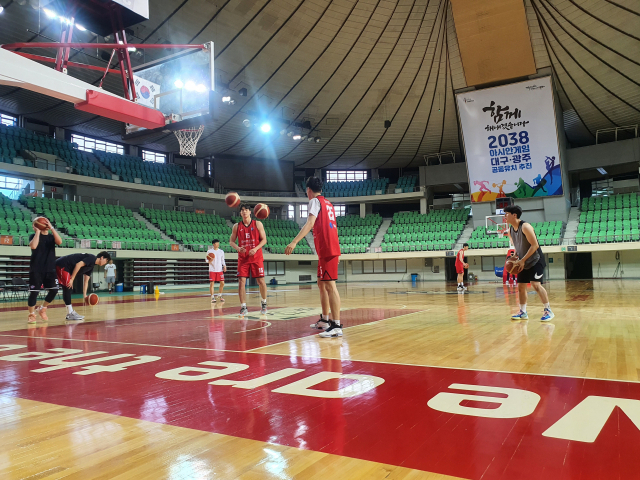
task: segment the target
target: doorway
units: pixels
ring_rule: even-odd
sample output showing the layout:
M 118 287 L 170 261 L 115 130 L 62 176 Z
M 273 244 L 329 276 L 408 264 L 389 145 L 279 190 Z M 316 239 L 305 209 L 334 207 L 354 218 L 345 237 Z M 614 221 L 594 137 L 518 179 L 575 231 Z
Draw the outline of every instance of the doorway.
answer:
M 593 279 L 592 260 L 592 256 L 591 252 L 587 252 L 583 253 L 569 253 L 565 254 L 565 261 L 566 279 L 575 280 Z
M 448 282 L 457 282 L 457 275 L 455 265 L 455 257 L 445 257 L 445 280 Z M 467 283 L 468 275 L 468 269 L 465 269 L 464 274 L 464 282 Z M 465 263 L 467 260 L 465 257 Z

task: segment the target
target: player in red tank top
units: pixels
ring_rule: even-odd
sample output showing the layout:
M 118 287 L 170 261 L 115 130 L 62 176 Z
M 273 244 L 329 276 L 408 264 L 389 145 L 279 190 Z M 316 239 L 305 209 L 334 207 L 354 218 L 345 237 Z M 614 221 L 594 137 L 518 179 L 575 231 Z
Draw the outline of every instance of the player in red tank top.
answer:
M 333 205 L 322 196 L 323 181 L 316 177 L 308 177 L 307 182 L 307 195 L 310 201 L 309 205 L 307 222 L 296 237 L 285 249 L 285 254 L 291 254 L 299 242 L 313 229 L 314 244 L 318 255 L 318 271 L 317 278 L 322 308 L 321 319 L 311 326 L 325 331 L 320 333 L 320 337 L 333 337 L 342 336 L 342 328 L 340 320 L 340 297 L 335 283 L 338 277 L 338 268 L 340 249 L 335 211 Z
M 267 307 L 267 290 L 266 283 L 264 279 L 264 268 L 262 248 L 267 242 L 266 235 L 262 223 L 251 219 L 251 207 L 246 204 L 241 204 L 240 210 L 242 221 L 234 225 L 230 239 L 230 244 L 238 253 L 238 271 L 239 285 L 238 290 L 240 299 L 241 307 L 240 315 L 246 315 L 248 312 L 246 305 L 246 288 L 245 290 L 246 279 L 250 276 L 257 279 L 261 296 L 261 313 L 266 315 Z

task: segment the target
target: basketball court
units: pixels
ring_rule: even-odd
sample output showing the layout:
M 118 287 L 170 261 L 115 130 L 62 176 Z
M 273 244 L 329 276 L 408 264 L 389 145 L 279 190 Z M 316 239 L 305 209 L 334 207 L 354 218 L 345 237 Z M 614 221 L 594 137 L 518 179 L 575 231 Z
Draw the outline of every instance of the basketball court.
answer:
M 0 121 L 0 173 L 32 182 L 13 199 L 0 194 L 0 228 L 15 228 L 15 236 L 0 233 L 0 278 L 27 276 L 31 242 L 20 226 L 45 213 L 67 230 L 56 254 L 109 250 L 126 287 L 86 305 L 77 286 L 70 311 L 58 297 L 48 309 L 49 321 L 27 315 L 26 299 L 6 300 L 5 292 L 32 292 L 37 286 L 0 285 L 0 471 L 0 479 L 65 479 L 626 480 L 640 477 L 640 337 L 637 254 L 640 250 L 638 160 L 638 86 L 638 12 L 632 2 L 517 0 L 489 2 L 422 0 L 407 2 L 232 2 L 153 0 L 29 0 L 27 15 L 24 1 L 5 1 L 0 7 L 14 28 L 0 38 Z M 318 176 L 333 196 L 317 213 L 342 245 L 338 278 L 343 336 L 322 339 L 313 325 L 323 315 L 316 278 L 317 246 L 301 243 L 290 257 L 284 253 L 312 213 L 307 177 Z M 546 258 L 545 284 L 555 319 L 540 322 L 544 307 L 535 291 L 528 287 L 528 320 L 511 320 L 520 310 L 516 286 L 501 281 L 509 242 L 503 208 L 522 205 Z M 245 203 L 274 238 L 265 245 L 265 264 L 255 270 L 270 278 L 265 315 L 255 283 L 248 287 L 248 314 L 241 315 L 236 276 L 241 251 L 227 241 Z M 225 302 L 211 301 L 204 252 L 216 241 L 229 255 Z M 570 155 L 572 149 L 593 146 L 611 131 L 637 146 Z M 467 260 L 464 285 L 456 286 L 454 259 L 470 243 Z M 560 53 L 574 42 L 598 60 Z M 242 234 L 260 241 L 259 224 L 248 224 Z M 100 290 L 103 270 L 97 268 L 91 285 Z M 79 149 L 75 136 L 95 143 Z M 64 320 L 75 309 L 85 320 Z
M 50 323 L 24 329 L 21 304 L 4 305 L 0 313 L 2 361 L 3 478 L 164 478 L 524 478 L 626 478 L 638 468 L 634 446 L 638 437 L 636 400 L 622 400 L 639 394 L 636 353 L 636 320 L 631 282 L 594 281 L 590 282 L 552 282 L 547 286 L 557 318 L 551 324 L 540 323 L 534 316 L 536 299 L 531 299 L 529 322 L 511 322 L 508 317 L 517 309 L 513 287 L 490 283 L 472 287 L 467 294 L 425 283 L 413 287 L 387 283 L 342 284 L 344 337 L 322 340 L 309 328 L 320 312 L 313 305 L 318 287 L 286 286 L 269 289 L 269 314 L 260 315 L 255 304 L 246 318 L 238 318 L 238 297 L 230 292 L 224 305 L 212 305 L 205 291 L 165 294 L 153 299 L 143 295 L 111 296 L 95 307 L 76 307 L 86 318 L 85 323 L 63 322 L 63 309 L 50 308 Z

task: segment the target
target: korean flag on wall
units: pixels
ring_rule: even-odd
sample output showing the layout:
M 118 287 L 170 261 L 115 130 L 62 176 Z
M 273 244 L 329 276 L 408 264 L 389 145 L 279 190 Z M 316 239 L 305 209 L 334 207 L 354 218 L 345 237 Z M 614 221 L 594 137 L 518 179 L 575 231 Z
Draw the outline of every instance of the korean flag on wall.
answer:
M 154 101 L 155 95 L 160 92 L 160 86 L 143 78 L 134 75 L 134 80 L 136 95 L 138 99 L 138 103 L 141 105 L 152 108 L 156 108 Z

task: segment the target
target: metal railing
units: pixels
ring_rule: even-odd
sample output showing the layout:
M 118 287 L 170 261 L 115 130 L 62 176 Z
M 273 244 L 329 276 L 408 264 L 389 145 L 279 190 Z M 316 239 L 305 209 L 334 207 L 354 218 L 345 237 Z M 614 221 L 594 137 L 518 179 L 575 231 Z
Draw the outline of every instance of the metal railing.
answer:
M 447 159 L 448 158 L 452 160 L 444 162 L 446 164 L 452 163 L 456 163 L 456 154 L 452 151 L 444 151 L 446 152 L 441 152 L 430 154 L 423 155 L 423 159 L 426 166 L 443 164 L 443 160 L 443 158 Z
M 603 143 L 607 143 L 613 141 L 624 140 L 638 137 L 638 124 L 634 125 L 624 126 L 606 129 L 600 129 L 596 131 L 596 144 Z M 604 140 L 600 137 L 604 136 Z

